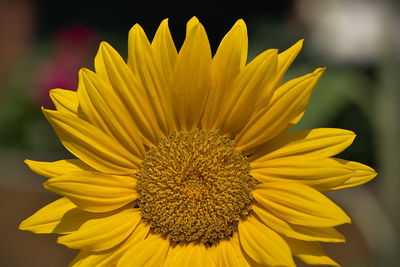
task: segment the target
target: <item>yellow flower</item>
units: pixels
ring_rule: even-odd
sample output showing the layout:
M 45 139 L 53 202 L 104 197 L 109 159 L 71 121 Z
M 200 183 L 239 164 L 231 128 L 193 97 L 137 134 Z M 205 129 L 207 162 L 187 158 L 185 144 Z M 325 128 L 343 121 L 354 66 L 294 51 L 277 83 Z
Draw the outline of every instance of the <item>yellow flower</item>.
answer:
M 356 135 L 349 130 L 323 128 L 293 133 L 287 131 L 301 119 L 312 91 L 324 71 L 322 67 L 307 75 L 282 83 L 282 77 L 302 47 L 302 40 L 280 54 L 276 49 L 267 50 L 247 64 L 247 33 L 245 23 L 240 19 L 222 40 L 216 53 L 212 57 L 206 32 L 197 19 L 188 21 L 186 38 L 178 53 L 175 47 L 165 19 L 150 43 L 141 27 L 136 24 L 130 31 L 127 64 L 109 44 L 102 43 L 95 59 L 95 72 L 84 69 L 80 70 L 78 91 L 53 89 L 50 94 L 57 110 L 42 109 L 63 144 L 77 158 L 51 162 L 25 161 L 33 171 L 49 178 L 44 184 L 45 188 L 63 196 L 21 223 L 20 229 L 40 233 L 62 233 L 57 242 L 81 251 L 70 266 L 294 266 L 293 255 L 308 264 L 338 265 L 324 253 L 319 242 L 344 242 L 344 237 L 333 227 L 350 222 L 350 218 L 337 206 L 321 193 L 360 185 L 376 177 L 373 169 L 359 163 L 332 158 L 351 144 Z

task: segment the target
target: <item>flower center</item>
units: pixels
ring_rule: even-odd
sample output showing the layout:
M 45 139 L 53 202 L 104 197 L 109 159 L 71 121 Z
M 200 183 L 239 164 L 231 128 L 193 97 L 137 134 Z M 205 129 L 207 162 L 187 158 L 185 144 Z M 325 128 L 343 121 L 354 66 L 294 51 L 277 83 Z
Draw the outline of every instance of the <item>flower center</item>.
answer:
M 213 243 L 221 239 L 231 237 L 237 226 L 241 217 L 246 216 L 251 212 L 252 197 L 251 192 L 257 182 L 249 173 L 249 163 L 246 157 L 236 150 L 232 142 L 229 138 L 218 135 L 216 131 L 208 132 L 196 129 L 190 132 L 173 133 L 167 139 L 161 139 L 157 147 L 150 149 L 147 153 L 141 169 L 137 174 L 138 179 L 137 190 L 139 194 L 138 203 L 144 219 L 150 223 L 152 229 L 157 233 L 166 234 L 174 243 L 191 242 Z

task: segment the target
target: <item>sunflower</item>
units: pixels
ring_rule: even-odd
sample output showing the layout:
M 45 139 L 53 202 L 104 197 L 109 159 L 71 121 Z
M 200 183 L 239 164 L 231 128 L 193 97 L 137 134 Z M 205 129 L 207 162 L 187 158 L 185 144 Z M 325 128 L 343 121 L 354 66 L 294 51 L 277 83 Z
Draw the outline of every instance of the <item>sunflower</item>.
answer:
M 355 134 L 349 130 L 322 128 L 293 133 L 288 130 L 301 119 L 311 94 L 325 69 L 320 67 L 311 73 L 283 83 L 282 78 L 302 47 L 302 40 L 280 54 L 276 49 L 267 50 L 247 63 L 247 32 L 245 23 L 240 19 L 225 36 L 213 57 L 205 30 L 195 17 L 188 22 L 185 40 L 178 53 L 171 36 L 167 20 L 162 21 L 152 41 L 148 40 L 142 28 L 136 24 L 129 32 L 127 63 L 109 44 L 102 42 L 95 58 L 95 72 L 83 68 L 79 73 L 78 91 L 53 89 L 50 94 L 57 110 L 42 109 L 63 144 L 76 158 L 51 162 L 25 161 L 34 172 L 49 178 L 44 184 L 45 188 L 62 196 L 21 223 L 20 229 L 40 233 L 61 234 L 57 242 L 80 252 L 70 266 L 295 266 L 293 255 L 308 264 L 339 265 L 325 254 L 319 242 L 344 242 L 344 238 L 334 227 L 351 221 L 345 212 L 325 196 L 323 192 L 358 186 L 376 177 L 374 170 L 360 163 L 333 158 L 352 143 Z

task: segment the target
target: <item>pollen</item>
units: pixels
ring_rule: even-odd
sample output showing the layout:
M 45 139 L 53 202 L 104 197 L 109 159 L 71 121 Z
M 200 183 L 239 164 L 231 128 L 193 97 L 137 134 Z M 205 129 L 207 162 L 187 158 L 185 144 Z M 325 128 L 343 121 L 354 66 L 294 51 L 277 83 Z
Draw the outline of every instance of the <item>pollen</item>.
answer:
M 138 203 L 143 218 L 150 224 L 153 231 L 165 235 L 174 243 L 214 243 L 222 239 L 230 238 L 236 230 L 240 219 L 248 215 L 251 211 L 252 196 L 251 191 L 257 182 L 249 173 L 249 163 L 247 157 L 235 148 L 233 142 L 230 138 L 219 135 L 217 131 L 208 132 L 196 129 L 190 132 L 183 132 L 173 133 L 165 139 L 161 139 L 157 147 L 150 149 L 147 153 L 141 169 L 137 174 L 137 190 L 139 194 Z

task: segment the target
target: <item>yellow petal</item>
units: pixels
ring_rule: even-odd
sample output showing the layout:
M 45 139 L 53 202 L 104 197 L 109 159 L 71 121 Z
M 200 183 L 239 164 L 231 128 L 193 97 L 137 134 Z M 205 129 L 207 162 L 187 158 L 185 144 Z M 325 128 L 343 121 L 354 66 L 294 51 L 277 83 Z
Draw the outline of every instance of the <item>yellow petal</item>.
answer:
M 354 172 L 353 176 L 349 179 L 345 180 L 342 184 L 332 187 L 328 190 L 338 190 L 346 188 L 355 187 L 361 185 L 370 181 L 374 178 L 375 178 L 377 174 L 375 170 L 363 164 L 357 162 L 338 159 L 337 160 L 343 164 L 344 164 L 349 167 L 353 168 Z
M 308 241 L 336 242 L 344 242 L 345 240 L 343 236 L 337 231 L 332 227 L 310 227 L 290 224 L 283 220 L 277 217 L 267 210 L 263 208 L 258 205 L 253 205 L 253 210 L 262 221 L 269 227 L 279 233 L 288 237 Z
M 55 231 L 56 228 L 65 214 L 70 211 L 77 207 L 71 201 L 66 198 L 61 198 L 47 205 L 28 218 L 23 221 L 19 226 L 19 230 L 27 230 L 38 234 L 45 233 L 64 233 L 70 231 Z
M 151 46 L 153 50 L 153 54 L 156 62 L 157 62 L 158 66 L 162 71 L 165 78 L 168 80 L 172 74 L 177 56 L 177 51 L 169 29 L 168 24 L 168 19 L 164 19 L 161 23 L 159 27 L 154 36 Z
M 305 263 L 311 265 L 327 265 L 339 267 L 340 265 L 327 256 L 325 252 L 321 246 L 318 242 L 308 242 L 287 238 L 286 237 L 286 241 L 290 247 L 293 254 Z
M 216 125 L 221 129 L 222 133 L 235 133 L 245 126 L 249 120 L 251 115 L 254 113 L 259 103 L 261 95 L 267 95 L 269 99 L 273 92 L 270 87 L 270 82 L 275 74 L 277 62 L 277 50 L 273 49 L 270 49 L 258 56 L 249 63 L 237 77 L 232 85 L 232 92 L 226 96 L 221 106 L 221 110 L 218 115 L 223 125 Z
M 76 231 L 58 238 L 58 243 L 63 244 L 73 249 L 82 249 L 92 251 L 100 251 L 109 249 L 119 244 L 129 236 L 141 219 L 140 210 L 128 208 L 107 217 L 91 219 L 83 223 L 81 227 Z
M 97 56 L 98 60 L 102 60 L 110 84 L 120 97 L 121 101 L 129 112 L 129 116 L 135 123 L 145 144 L 151 146 L 158 143 L 159 138 L 163 136 L 153 111 L 145 89 L 137 78 L 133 74 L 131 70 L 120 56 L 109 44 L 102 42 L 100 46 L 98 54 L 102 56 Z
M 301 183 L 312 187 L 320 191 L 326 191 L 333 187 L 341 184 L 350 178 L 354 174 L 354 170 L 350 167 L 345 165 L 334 159 L 328 158 L 310 158 L 302 156 L 294 156 L 290 157 L 284 157 L 267 160 L 256 160 L 251 163 L 251 167 L 250 174 L 258 180 L 264 182 L 271 182 L 288 181 Z
M 211 53 L 208 39 L 205 31 L 202 25 L 195 18 L 188 22 L 188 30 L 186 38 L 178 55 L 174 68 L 170 87 L 172 91 L 174 102 L 174 112 L 177 122 L 178 130 L 182 130 L 189 131 L 199 126 L 200 119 L 206 102 L 211 80 Z
M 77 231 L 84 223 L 90 220 L 103 218 L 108 216 L 112 213 L 92 213 L 80 209 L 68 199 L 64 197 L 57 200 L 49 204 L 38 211 L 20 224 L 20 230 L 27 230 L 36 233 L 49 233 L 66 234 Z
M 269 105 L 255 113 L 244 128 L 239 132 L 236 138 L 237 148 L 240 150 L 248 150 L 253 149 L 257 146 L 262 144 L 282 132 L 290 123 L 294 119 L 302 112 L 304 111 L 312 92 L 317 83 L 324 72 L 324 68 L 319 68 L 312 73 L 299 78 L 294 79 L 286 83 L 277 89 Z
M 70 265 L 70 267 L 94 267 L 92 266 L 101 267 L 105 267 L 114 266 L 125 253 L 129 249 L 135 244 L 140 241 L 144 240 L 146 236 L 149 231 L 149 227 L 144 224 L 145 223 L 140 222 L 135 229 L 127 239 L 127 240 L 113 248 L 108 250 L 97 252 L 88 251 L 82 250 L 73 261 Z
M 270 82 L 263 92 L 259 100 L 260 104 L 260 108 L 266 106 L 270 101 L 271 96 L 270 94 L 276 90 L 281 84 L 284 75 L 286 71 L 290 66 L 302 48 L 303 40 L 300 40 L 294 45 L 282 53 L 278 54 L 277 59 L 277 64 L 276 71 L 274 76 L 274 80 Z M 292 121 L 287 128 L 291 128 L 298 123 L 304 114 L 304 111 L 294 119 Z
M 116 91 L 111 88 L 109 84 L 104 83 L 100 77 L 94 73 L 86 69 L 82 69 L 79 73 L 79 83 L 85 85 L 78 88 L 78 96 L 80 104 L 79 116 L 90 123 L 103 131 L 107 135 L 112 137 L 116 140 L 129 151 L 139 157 L 143 157 L 145 153 L 140 135 L 135 123 L 131 118 L 129 113 Z
M 78 105 L 79 104 L 77 95 L 76 91 L 67 90 L 61 89 L 53 89 L 51 90 L 50 91 L 50 96 L 53 102 L 55 107 L 58 111 L 63 112 L 75 114 L 77 113 Z
M 142 28 L 137 24 L 132 27 L 129 33 L 128 46 L 128 64 L 135 76 L 139 79 L 147 94 L 158 123 L 165 136 L 169 135 L 169 129 L 173 128 L 172 105 L 170 92 L 167 87 L 167 78 L 164 74 L 156 61 L 151 45 Z M 163 59 L 169 59 L 169 54 L 165 54 Z M 162 63 L 169 66 L 169 62 Z
M 221 266 L 244 267 L 250 267 L 249 263 L 246 260 L 239 246 L 239 242 L 237 234 L 235 234 L 232 238 L 228 240 L 224 240 L 220 241 L 218 245 L 216 247 L 216 260 L 217 266 Z
M 81 250 L 75 258 L 69 263 L 68 267 L 90 267 L 94 266 L 103 267 L 110 266 L 110 262 L 107 262 L 107 257 L 108 259 L 110 255 L 114 254 L 114 251 L 106 251 L 98 253 L 89 251 Z
M 223 105 L 226 95 L 232 94 L 232 84 L 236 77 L 240 72 L 246 63 L 248 46 L 247 29 L 243 20 L 238 20 L 229 32 L 224 36 L 212 61 L 212 75 L 211 86 L 208 97 L 202 120 L 202 125 L 203 129 L 210 130 L 217 127 L 222 124 L 221 116 L 215 116 L 220 112 L 222 103 Z
M 306 112 L 302 112 L 292 120 L 290 125 L 288 126 L 291 127 L 292 127 L 297 124 L 301 120 L 305 113 Z
M 261 147 L 257 148 L 254 155 L 252 155 L 251 160 L 255 160 L 259 158 L 264 161 L 276 158 L 290 156 L 305 156 L 315 158 L 319 158 L 330 157 L 339 153 L 348 147 L 353 142 L 355 135 L 352 131 L 340 129 L 328 128 L 320 128 L 293 133 L 280 135 L 266 143 Z
M 106 83 L 111 85 L 112 84 L 110 80 L 109 76 L 107 72 L 106 62 L 103 54 L 102 43 L 100 43 L 100 46 L 95 57 L 94 64 L 95 69 L 95 73 Z
M 295 266 L 289 247 L 281 237 L 275 232 L 261 223 L 253 216 L 249 216 L 244 221 L 240 221 L 238 230 L 240 243 L 246 253 L 256 262 L 264 266 Z
M 297 183 L 281 182 L 275 182 L 273 183 L 266 183 L 257 185 L 253 191 L 253 195 L 258 203 L 278 217 L 289 223 L 307 226 L 324 227 L 329 227 L 351 222 L 350 218 L 345 214 L 343 210 L 322 194 L 311 187 Z
M 214 267 L 216 266 L 210 253 L 208 253 L 204 245 L 205 244 L 193 244 L 191 243 L 186 245 L 176 245 L 175 247 L 171 247 L 169 250 L 165 261 L 163 267 L 173 267 L 177 266 L 182 267 Z
M 287 69 L 288 69 L 302 48 L 303 42 L 305 40 L 299 40 L 298 42 L 288 49 L 278 55 L 278 61 L 277 72 L 276 77 L 273 83 L 273 88 L 275 88 L 279 86 Z
M 52 162 L 45 162 L 29 160 L 24 161 L 32 171 L 38 174 L 49 178 L 66 174 L 66 173 L 74 171 L 94 171 L 94 169 L 89 166 L 82 161 L 78 159 L 68 159 L 66 160 L 60 160 Z
M 92 125 L 77 117 L 68 115 L 54 111 L 43 109 L 44 114 L 53 127 L 64 146 L 73 154 L 87 164 L 95 169 L 105 173 L 120 174 L 133 174 L 140 166 L 142 160 L 129 152 L 115 140 L 108 136 Z
M 186 27 L 186 37 L 188 36 L 188 32 L 189 33 L 196 27 L 200 24 L 200 23 L 197 17 L 195 16 L 194 16 L 187 22 Z
M 151 267 L 162 266 L 168 250 L 170 244 L 169 241 L 164 239 L 158 235 L 154 234 L 148 237 L 144 240 L 132 245 L 122 256 L 118 262 L 118 266 L 147 266 Z
M 150 229 L 150 225 L 147 223 L 142 219 L 134 230 L 130 237 L 127 240 L 126 245 L 129 247 L 136 243 L 145 239 L 149 235 Z
M 125 176 L 116 176 L 108 175 L 96 172 L 82 172 L 71 172 L 65 175 L 50 178 L 44 185 L 46 189 L 67 197 L 76 205 L 81 209 L 92 212 L 104 212 L 117 209 L 131 202 L 137 198 L 137 194 L 135 189 L 136 181 L 133 177 Z

